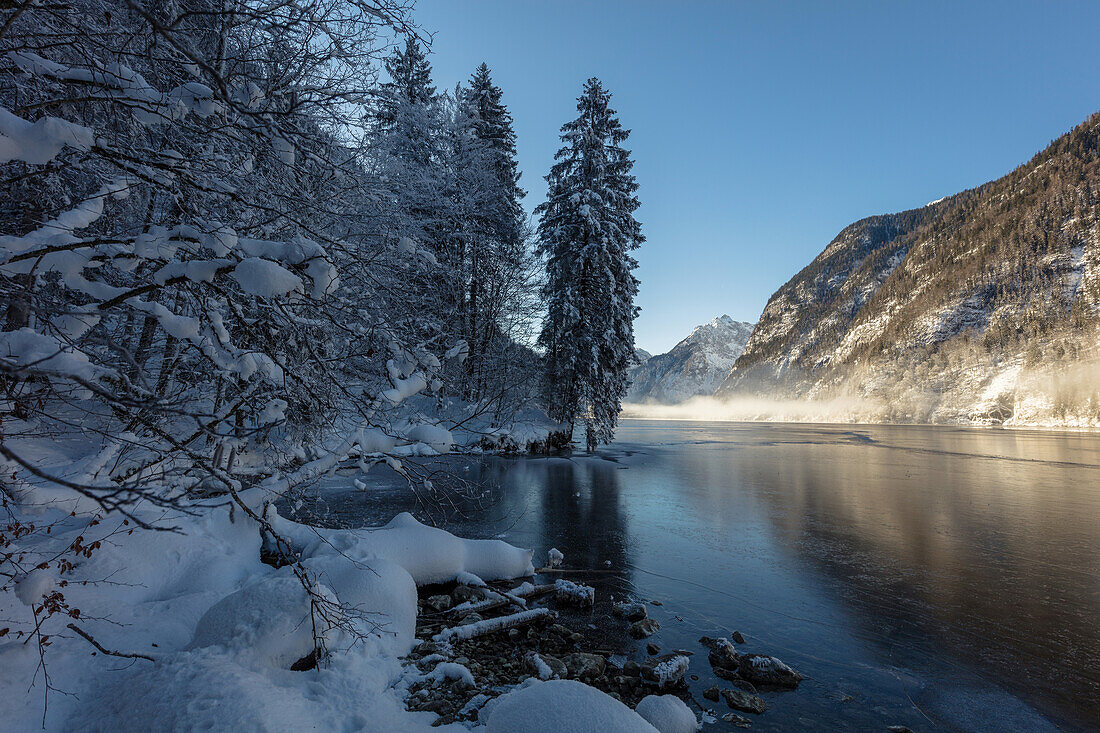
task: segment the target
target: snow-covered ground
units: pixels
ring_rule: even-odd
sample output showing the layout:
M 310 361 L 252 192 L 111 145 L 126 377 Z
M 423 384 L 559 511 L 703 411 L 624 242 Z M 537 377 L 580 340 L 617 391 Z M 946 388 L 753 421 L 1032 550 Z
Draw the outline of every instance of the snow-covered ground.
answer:
M 532 552 L 497 540 L 466 540 L 402 514 L 380 528 L 359 530 L 322 529 L 296 523 L 278 514 L 273 502 L 295 476 L 273 477 L 240 492 L 236 505 L 224 497 L 186 501 L 180 510 L 138 506 L 131 519 L 97 510 L 68 489 L 24 486 L 18 502 L 6 501 L 11 527 L 51 526 L 50 533 L 32 532 L 17 545 L 27 556 L 50 558 L 75 545 L 90 548 L 72 568 L 46 561 L 0 596 L 0 716 L 5 730 L 328 730 L 409 731 L 433 729 L 434 713 L 406 711 L 404 700 L 409 684 L 423 674 L 400 661 L 414 647 L 418 585 L 458 580 L 467 584 L 532 575 Z M 536 678 L 488 704 L 477 722 L 492 731 L 641 730 L 685 730 L 690 712 L 664 700 L 649 702 L 640 715 L 600 691 L 577 682 L 541 681 Z M 274 549 L 264 527 L 279 536 L 299 562 L 276 567 L 261 561 L 261 551 Z M 427 674 L 463 680 L 468 669 L 445 662 Z M 293 672 L 321 646 L 325 654 L 316 668 Z M 444 439 L 437 429 L 422 431 L 425 444 Z M 315 472 L 317 461 L 298 470 L 300 476 Z M 137 520 L 157 529 L 136 529 Z M 456 723 L 443 730 L 466 730 Z

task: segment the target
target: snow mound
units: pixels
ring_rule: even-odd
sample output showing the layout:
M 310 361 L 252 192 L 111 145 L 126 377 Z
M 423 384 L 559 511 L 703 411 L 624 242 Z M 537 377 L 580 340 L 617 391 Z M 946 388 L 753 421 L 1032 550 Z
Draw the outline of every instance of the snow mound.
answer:
M 313 652 L 315 645 L 310 599 L 299 580 L 291 572 L 277 572 L 248 585 L 216 603 L 202 616 L 197 626 L 191 649 L 218 646 L 244 654 L 263 664 L 278 668 L 288 669 L 292 664 Z M 318 629 L 319 633 L 325 634 L 325 629 Z
M 657 730 L 641 716 L 622 703 L 594 688 L 577 681 L 553 680 L 539 683 L 507 693 L 496 700 L 488 712 L 487 733 L 586 733 L 595 731 L 602 733 L 643 733 Z
M 316 580 L 331 591 L 344 607 L 355 609 L 356 618 L 348 620 L 363 634 L 377 639 L 381 649 L 395 655 L 405 654 L 411 649 L 414 641 L 417 606 L 416 585 L 408 572 L 398 564 L 384 559 L 374 559 L 364 562 L 356 562 L 336 553 L 306 559 L 303 564 L 314 575 Z
M 661 733 L 694 733 L 699 730 L 700 726 L 693 713 L 681 699 L 673 695 L 649 695 L 641 700 L 636 707 L 636 712 L 647 721 Z

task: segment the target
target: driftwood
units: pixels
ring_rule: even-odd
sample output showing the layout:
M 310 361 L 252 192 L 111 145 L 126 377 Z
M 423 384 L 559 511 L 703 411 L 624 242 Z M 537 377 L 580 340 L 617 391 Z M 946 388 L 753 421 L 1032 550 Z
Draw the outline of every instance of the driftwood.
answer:
M 499 631 L 554 617 L 554 612 L 546 608 L 537 608 L 506 616 L 488 619 L 469 624 L 448 628 L 433 636 L 433 642 L 444 643 L 454 640 L 465 640 L 475 638 Z
M 553 592 L 555 587 L 552 583 L 544 585 L 539 585 L 525 591 L 507 593 L 503 593 L 489 589 L 496 597 L 474 603 L 462 604 L 448 609 L 447 613 L 450 614 L 489 611 L 511 604 L 526 608 L 523 604 L 516 602 L 515 598 L 524 599 L 535 598 Z

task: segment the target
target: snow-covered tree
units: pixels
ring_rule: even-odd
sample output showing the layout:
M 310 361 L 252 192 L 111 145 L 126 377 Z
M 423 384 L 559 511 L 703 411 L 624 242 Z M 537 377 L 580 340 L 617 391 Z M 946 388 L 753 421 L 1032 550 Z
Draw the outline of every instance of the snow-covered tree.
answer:
M 502 352 L 528 320 L 534 264 L 528 242 L 527 221 L 520 202 L 527 193 L 520 188 L 513 119 L 502 101 L 502 90 L 492 82 L 489 69 L 483 62 L 471 77 L 469 87 L 457 89 L 454 110 L 455 154 L 452 164 L 461 198 L 460 217 L 464 268 L 463 335 L 472 348 L 467 364 L 467 393 L 479 400 L 498 391 L 501 370 L 508 371 L 509 364 Z
M 538 246 L 546 261 L 547 272 L 544 290 L 547 312 L 539 340 L 545 351 L 547 400 L 553 417 L 573 424 L 579 417 L 585 424 L 588 449 L 612 439 L 633 356 L 633 322 L 639 309 L 633 303 L 639 284 L 632 272 L 638 264 L 631 253 L 645 240 L 633 213 L 639 207 L 629 151 L 621 147 L 629 134 L 609 106 L 610 94 L 595 77 L 587 81 L 577 106 L 579 116 L 561 127 L 562 147 L 547 178 L 549 188 L 548 199 L 535 210 L 541 217 L 538 229 Z

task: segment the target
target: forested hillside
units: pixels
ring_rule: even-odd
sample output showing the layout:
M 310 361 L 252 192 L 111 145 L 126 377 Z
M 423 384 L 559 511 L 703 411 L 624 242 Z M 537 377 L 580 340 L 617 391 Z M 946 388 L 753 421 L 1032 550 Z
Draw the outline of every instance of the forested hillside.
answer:
M 772 296 L 741 357 L 718 391 L 719 396 L 752 395 L 853 399 L 853 415 L 869 419 L 1034 424 L 1086 424 L 1100 421 L 1100 395 L 1093 383 L 1100 318 L 1100 244 L 1097 227 L 1100 209 L 1100 115 L 1094 115 L 1005 177 L 915 210 L 864 219 L 843 230 L 824 252 Z

